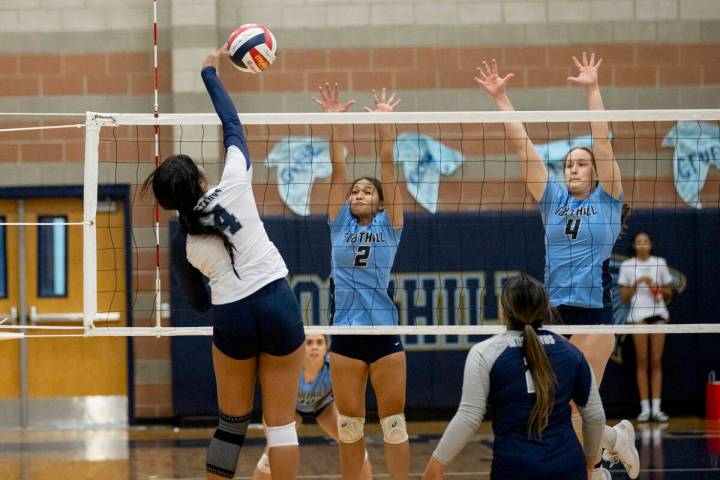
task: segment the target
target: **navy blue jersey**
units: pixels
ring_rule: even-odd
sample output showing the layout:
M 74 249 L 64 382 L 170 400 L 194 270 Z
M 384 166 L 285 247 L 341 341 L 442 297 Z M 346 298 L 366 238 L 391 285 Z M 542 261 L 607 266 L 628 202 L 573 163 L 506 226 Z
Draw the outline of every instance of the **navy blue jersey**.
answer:
M 580 351 L 563 338 L 548 331 L 540 330 L 538 334 L 547 354 L 557 380 L 555 397 L 548 425 L 539 438 L 528 439 L 528 420 L 535 401 L 535 391 L 531 373 L 526 364 L 523 354 L 523 334 L 518 331 L 509 331 L 478 344 L 471 349 L 466 362 L 462 401 L 433 456 L 446 465 L 458 454 L 477 429 L 488 405 L 493 407 L 493 431 L 495 435 L 491 478 L 556 478 L 578 479 L 586 475 L 584 453 L 571 424 L 570 399 L 583 409 L 592 399 L 595 405 L 600 402 L 589 365 Z

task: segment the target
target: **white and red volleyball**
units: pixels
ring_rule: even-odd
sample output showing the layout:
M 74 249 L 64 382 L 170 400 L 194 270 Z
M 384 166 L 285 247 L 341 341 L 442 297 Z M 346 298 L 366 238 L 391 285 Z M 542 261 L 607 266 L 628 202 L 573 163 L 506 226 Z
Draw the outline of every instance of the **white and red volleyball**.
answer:
M 253 73 L 258 73 L 269 68 L 276 58 L 277 50 L 277 43 L 273 35 L 267 27 L 257 24 L 247 24 L 239 27 L 233 31 L 228 40 L 227 47 L 231 54 L 230 58 L 235 67 L 244 72 Z

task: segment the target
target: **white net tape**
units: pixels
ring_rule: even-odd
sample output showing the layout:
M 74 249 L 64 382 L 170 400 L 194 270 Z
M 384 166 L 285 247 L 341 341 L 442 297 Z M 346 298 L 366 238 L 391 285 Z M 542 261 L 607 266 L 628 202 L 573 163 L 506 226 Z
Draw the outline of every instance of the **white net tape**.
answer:
M 149 326 L 128 327 L 98 326 L 97 321 L 108 320 L 108 313 L 97 312 L 97 277 L 98 273 L 96 244 L 97 228 L 99 151 L 102 143 L 101 132 L 108 128 L 115 137 L 115 129 L 121 127 L 137 128 L 156 125 L 176 127 L 173 145 L 182 144 L 183 127 L 219 126 L 220 122 L 216 114 L 162 114 L 157 117 L 147 114 L 121 114 L 88 112 L 85 124 L 80 124 L 0 129 L 0 133 L 32 129 L 52 129 L 86 127 L 84 220 L 80 222 L 65 222 L 60 224 L 71 226 L 83 226 L 85 235 L 84 248 L 84 326 L 34 325 L 14 325 L 0 324 L 0 339 L 18 338 L 26 334 L 31 337 L 35 328 L 60 331 L 67 329 L 79 331 L 68 335 L 103 336 L 164 336 L 211 335 L 212 327 L 185 327 Z M 582 124 L 598 121 L 630 125 L 633 130 L 636 122 L 656 124 L 660 122 L 720 122 L 720 110 L 608 110 L 604 111 L 536 111 L 514 112 L 420 112 L 362 113 L 240 114 L 240 119 L 245 126 L 283 126 L 290 131 L 292 127 L 347 125 L 368 125 L 380 123 L 391 123 L 399 126 L 444 125 L 459 125 L 462 131 L 463 125 L 497 125 L 506 122 L 520 122 L 528 124 L 561 125 Z M 395 327 L 336 327 L 309 325 L 306 330 L 313 333 L 380 335 L 394 334 L 411 335 L 490 335 L 504 331 L 504 327 L 492 319 L 485 324 L 441 325 L 402 325 Z M 618 325 L 596 326 L 554 325 L 547 328 L 563 334 L 596 333 L 630 334 L 653 333 L 720 333 L 720 323 L 684 323 L 660 325 Z M 202 155 L 204 141 L 217 147 L 217 137 L 203 131 L 199 140 L 184 140 L 189 144 L 197 141 Z M 155 287 L 154 311 L 158 310 L 160 295 L 166 295 L 170 287 L 158 283 Z M 4 226 L 33 225 L 58 225 L 58 223 L 34 222 L 0 222 Z M 152 158 L 139 158 L 146 173 Z M 135 181 L 145 174 L 136 173 Z M 25 114 L 8 114 L 21 117 Z

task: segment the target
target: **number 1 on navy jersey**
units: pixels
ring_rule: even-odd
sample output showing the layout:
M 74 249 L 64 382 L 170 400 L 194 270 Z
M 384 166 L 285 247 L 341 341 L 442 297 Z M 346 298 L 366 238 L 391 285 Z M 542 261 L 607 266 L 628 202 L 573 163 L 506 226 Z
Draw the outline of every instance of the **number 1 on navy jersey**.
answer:
M 354 266 L 359 267 L 366 267 L 368 263 L 368 259 L 372 248 L 368 245 L 363 245 L 358 247 L 355 257 Z
M 567 220 L 565 231 L 564 233 L 568 236 L 569 239 L 573 240 L 577 240 L 582 218 L 580 217 L 568 217 Z
M 216 205 L 212 211 L 214 224 L 222 231 L 228 229 L 231 235 L 236 233 L 242 226 L 235 216 L 231 214 L 220 205 Z

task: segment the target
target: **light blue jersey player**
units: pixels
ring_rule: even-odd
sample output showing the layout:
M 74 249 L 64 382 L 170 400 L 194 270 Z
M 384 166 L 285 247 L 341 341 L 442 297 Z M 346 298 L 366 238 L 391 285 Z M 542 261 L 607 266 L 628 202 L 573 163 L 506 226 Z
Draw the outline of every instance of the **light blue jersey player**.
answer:
M 441 478 L 445 469 L 473 437 L 485 414 L 488 405 L 493 406 L 493 456 L 490 478 L 494 480 L 517 479 L 554 480 L 575 480 L 587 478 L 600 458 L 605 422 L 603 407 L 591 368 L 581 352 L 564 338 L 542 329 L 542 323 L 550 317 L 549 299 L 543 284 L 524 274 L 506 281 L 501 296 L 501 318 L 509 330 L 474 346 L 469 352 L 465 367 L 462 397 L 458 410 L 444 433 L 427 466 L 423 480 Z M 619 449 L 637 457 L 632 432 L 623 426 L 617 430 L 614 442 Z M 571 400 L 576 404 L 581 414 L 584 443 L 581 447 L 571 422 Z
M 540 204 L 545 231 L 545 284 L 549 291 L 551 304 L 565 324 L 612 324 L 611 280 L 609 273 L 609 258 L 616 239 L 622 229 L 627 211 L 623 203 L 623 190 L 619 165 L 615 159 L 607 122 L 590 122 L 592 137 L 592 148 L 573 148 L 564 158 L 564 182 L 550 177 L 543 159 L 535 148 L 522 123 L 505 123 L 506 131 L 515 148 L 520 161 L 520 169 L 529 192 Z M 572 335 L 571 342 L 585 354 L 600 384 L 616 341 L 612 334 Z M 583 52 L 582 61 L 572 57 L 578 74 L 568 80 L 585 88 L 588 110 L 604 110 L 598 80 L 598 69 L 603 62 Z M 514 74 L 500 76 L 494 59 L 491 66 L 484 62 L 476 80 L 493 98 L 499 110 L 510 111 L 515 110 L 506 93 L 507 86 Z M 574 423 L 579 430 L 579 416 L 574 414 Z
M 296 407 L 296 425 L 298 429 L 302 425 L 304 417 L 312 415 L 317 423 L 327 435 L 338 441 L 338 413 L 334 401 L 332 380 L 330 372 L 327 337 L 322 334 L 306 334 L 305 347 L 305 358 L 302 372 L 300 378 Z M 253 476 L 254 480 L 267 480 L 271 478 L 271 471 L 266 450 L 259 460 Z M 371 466 L 366 454 L 360 477 L 361 480 L 368 480 L 372 478 Z
M 402 228 L 396 229 L 391 223 L 386 211 L 382 210 L 372 217 L 369 225 L 360 225 L 356 216 L 351 213 L 350 203 L 345 202 L 339 213 L 330 224 L 332 253 L 331 275 L 333 288 L 331 307 L 333 326 L 393 326 L 398 324 L 398 312 L 388 292 L 390 274 L 401 236 Z
M 326 407 L 333 403 L 334 399 L 332 395 L 332 382 L 329 365 L 329 355 L 325 355 L 320 370 L 311 377 L 306 378 L 306 369 L 301 373 L 296 408 L 296 412 L 301 415 L 312 414 L 317 417 Z M 310 344 L 316 340 L 306 334 L 306 354 L 310 352 Z M 324 341 L 324 337 L 320 336 Z
M 545 272 L 545 280 L 553 307 L 564 306 L 597 309 L 605 309 L 604 292 L 609 286 L 603 280 L 603 274 L 607 275 L 607 260 L 610 256 L 616 240 L 621 230 L 621 220 L 623 205 L 621 192 L 620 198 L 615 198 L 606 192 L 602 185 L 597 185 L 586 198 L 576 198 L 568 189 L 565 182 L 549 180 L 540 202 L 540 210 L 545 230 L 545 247 L 546 251 Z M 592 151 L 580 149 L 582 153 L 591 157 Z M 568 163 L 574 160 L 568 159 Z
M 333 326 L 367 327 L 398 325 L 398 314 L 388 291 L 390 273 L 401 236 L 403 221 L 403 201 L 394 160 L 395 128 L 390 124 L 376 125 L 380 178 L 362 177 L 349 181 L 346 163 L 345 140 L 352 140 L 352 133 L 347 126 L 333 126 L 331 141 L 332 176 L 329 195 L 328 214 L 332 249 L 331 256 L 331 322 Z M 365 395 L 369 377 L 375 391 L 385 446 L 384 450 L 389 473 L 392 478 L 405 478 L 409 471 L 409 446 L 404 414 L 406 375 L 405 353 L 399 335 L 360 335 L 333 335 L 331 347 L 331 366 L 339 415 L 338 424 L 341 463 L 343 478 L 356 478 L 361 470 L 364 449 Z M 315 99 L 325 112 L 345 112 L 354 102 L 340 104 L 338 87 L 327 84 L 320 88 L 321 99 Z M 399 102 L 393 94 L 388 98 L 384 89 L 380 95 L 373 92 L 374 112 L 391 112 Z

